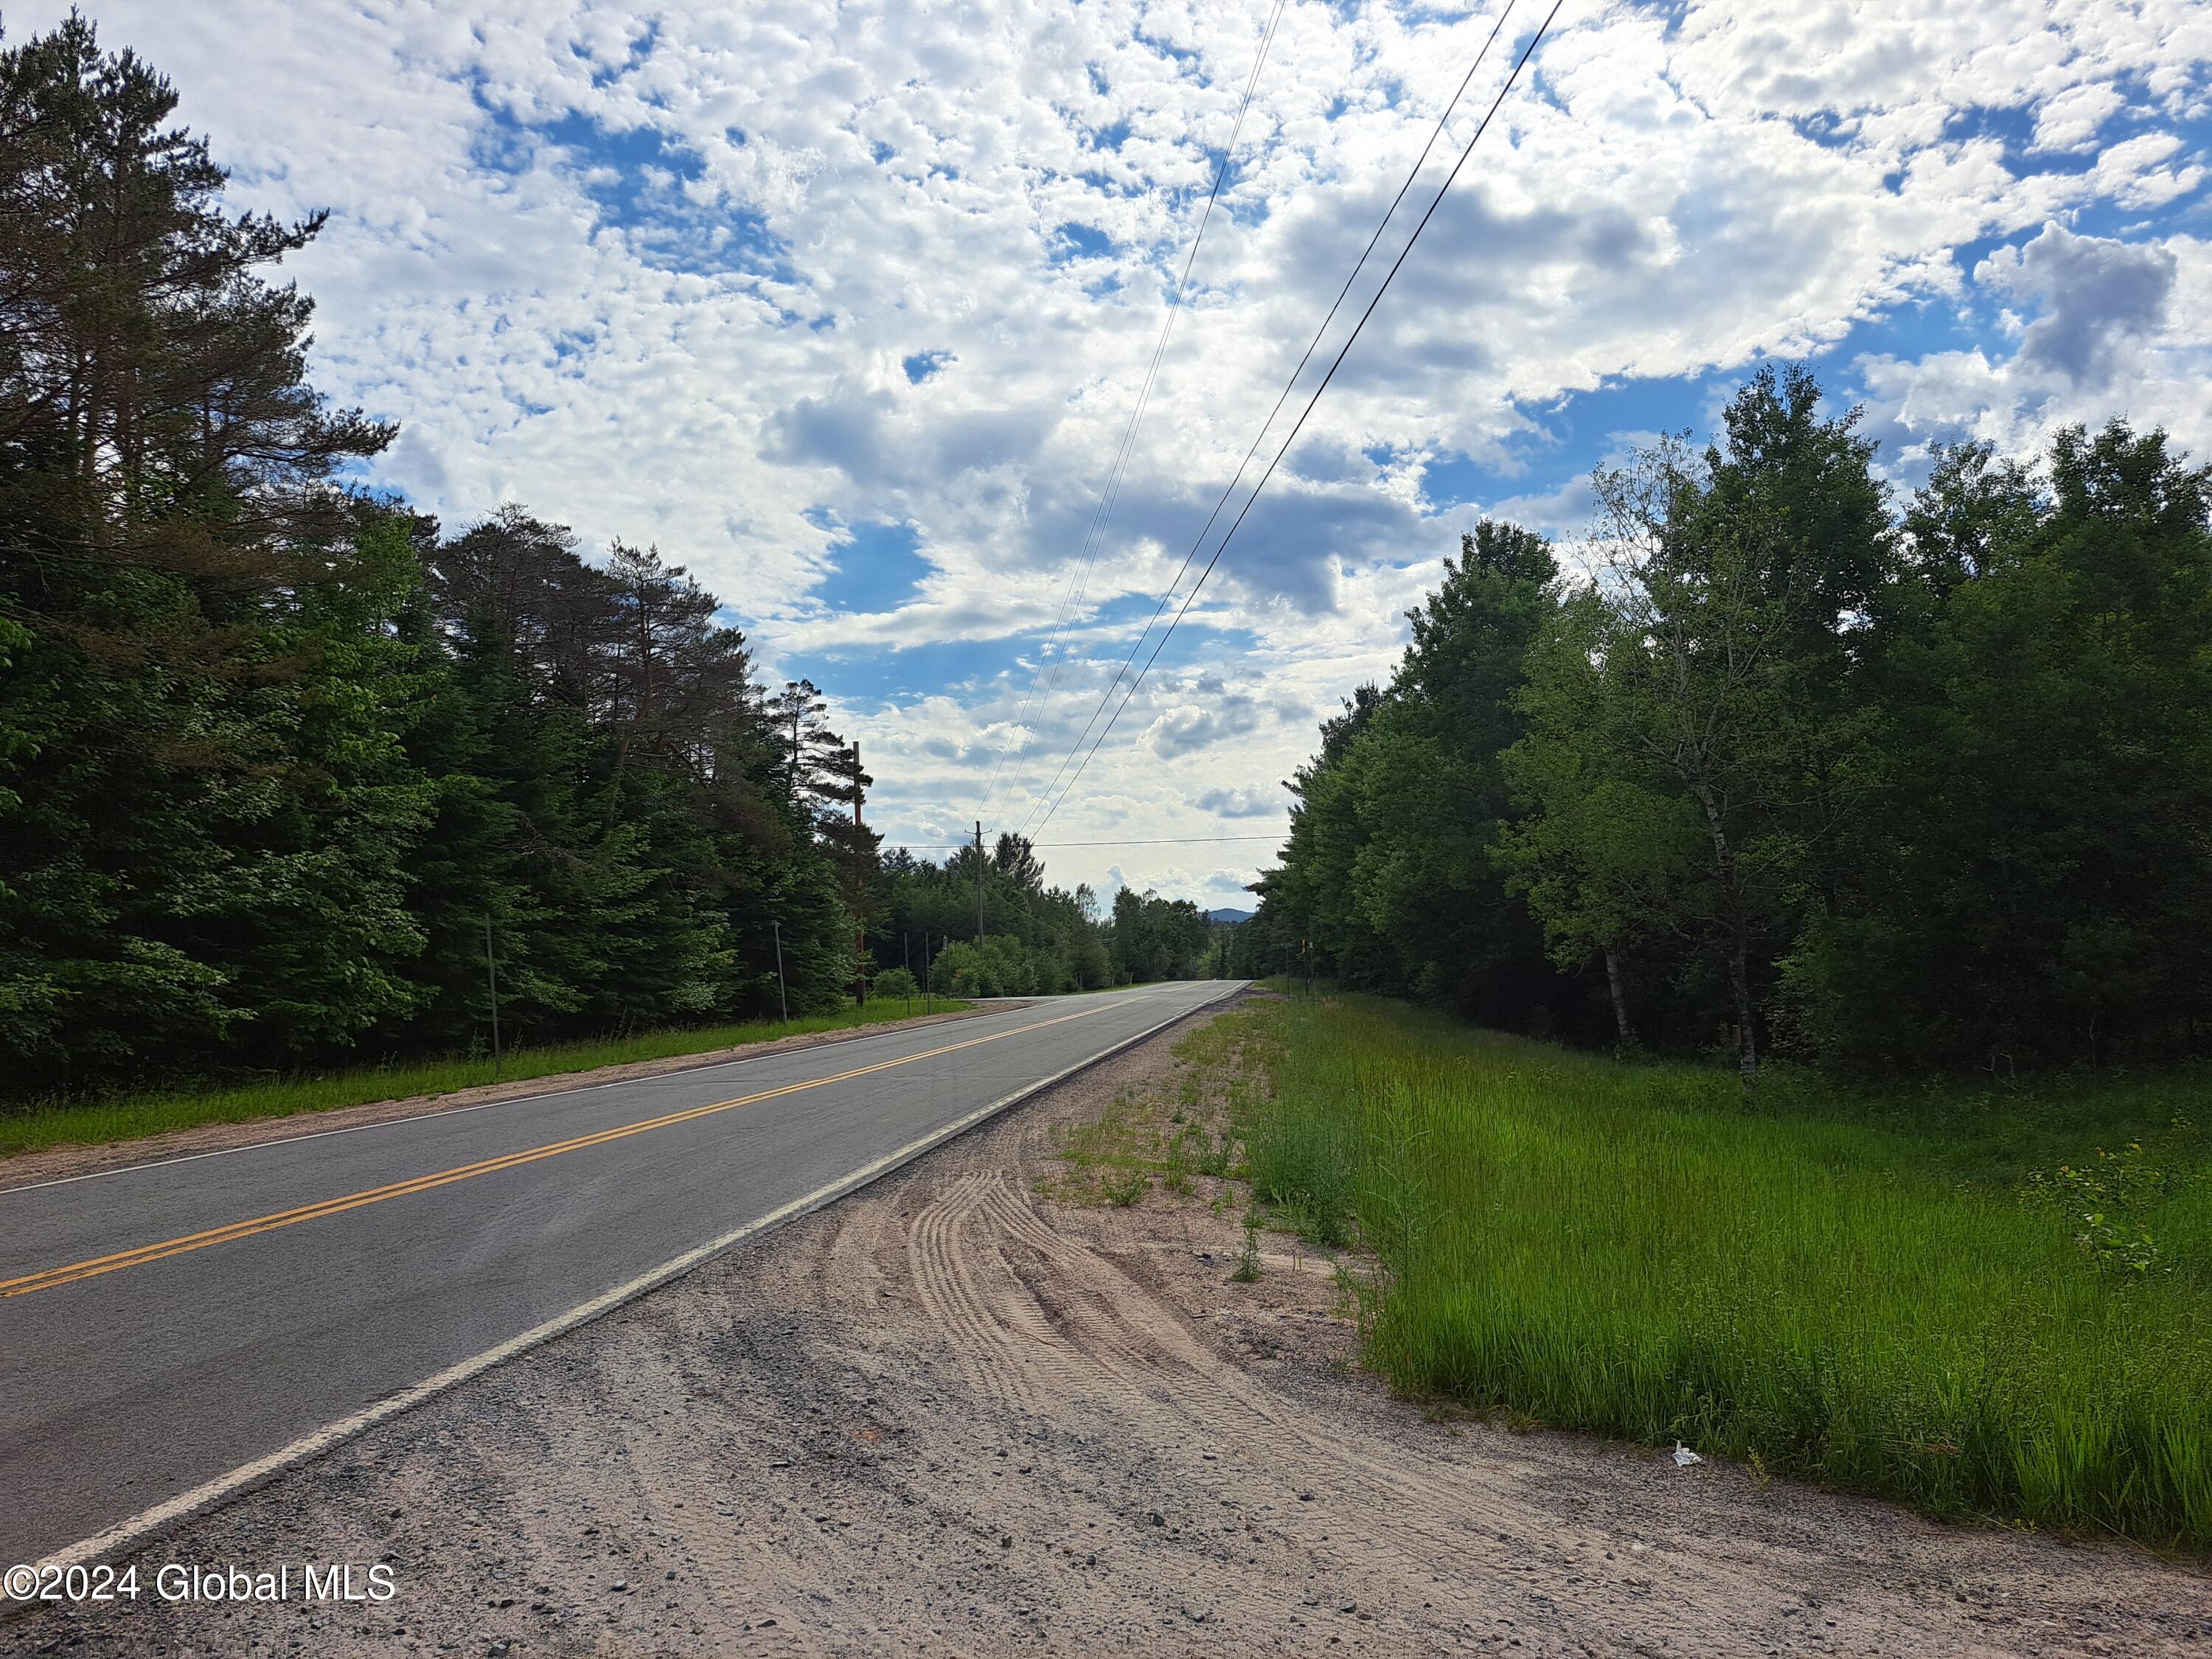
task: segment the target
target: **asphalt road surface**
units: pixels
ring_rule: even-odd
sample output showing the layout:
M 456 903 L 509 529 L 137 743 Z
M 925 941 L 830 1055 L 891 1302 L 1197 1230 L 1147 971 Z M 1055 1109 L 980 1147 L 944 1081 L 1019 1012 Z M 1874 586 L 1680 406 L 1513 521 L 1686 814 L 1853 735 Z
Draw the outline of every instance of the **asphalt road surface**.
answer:
M 0 1193 L 0 1564 L 34 1560 L 88 1540 L 618 1291 L 682 1257 L 826 1196 L 1003 1101 L 1230 992 L 1232 983 L 1214 981 L 1059 999 L 973 1018 L 627 1082 L 550 1091 L 507 1102 Z

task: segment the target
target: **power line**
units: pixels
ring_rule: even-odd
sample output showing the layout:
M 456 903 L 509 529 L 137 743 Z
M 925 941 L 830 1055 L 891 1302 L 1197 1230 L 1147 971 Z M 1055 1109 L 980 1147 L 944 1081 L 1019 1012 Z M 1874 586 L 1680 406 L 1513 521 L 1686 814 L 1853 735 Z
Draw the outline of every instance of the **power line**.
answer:
M 1262 34 L 1234 123 L 1165 317 L 1148 369 L 1085 536 L 1081 561 L 1065 596 L 1014 722 L 1014 730 L 1026 733 L 1025 719 L 1046 677 L 1053 647 L 1058 644 L 1068 619 L 1079 610 L 1087 592 L 1088 578 L 1103 542 L 1139 423 L 1180 311 L 1198 252 L 1233 158 L 1260 75 L 1287 0 L 1276 0 Z M 986 790 L 986 816 L 994 816 L 1000 780 L 1007 762 L 1010 749 L 1003 747 Z M 1024 735 L 1014 763 L 1026 752 L 1029 739 Z M 1054 687 L 1046 685 L 1045 696 L 1048 698 Z
M 1041 830 L 1066 801 L 1171 635 L 1196 599 L 1228 544 L 1307 421 L 1442 201 L 1552 23 L 1565 0 L 1556 0 L 1516 63 L 1504 84 L 1291 429 L 1274 455 L 1157 645 L 1064 789 L 1037 824 Z
M 1067 620 L 1079 610 L 1119 493 L 1136 433 L 1180 310 L 1195 258 L 1234 154 L 1257 82 L 1286 0 L 1277 0 L 1263 33 L 1236 118 L 1162 328 L 1161 334 L 1086 534 L 1081 560 L 1062 603 L 1013 726 L 1022 734 L 1015 763 L 1029 747 L 1025 721 L 1042 682 L 1048 699 L 1055 687 L 1060 665 L 1051 661 L 1052 648 L 1059 643 Z M 1000 779 L 1011 750 L 1003 748 L 987 789 L 987 812 L 994 817 Z
M 1288 835 L 1288 830 L 1273 834 L 1210 837 L 1117 839 L 1093 840 L 1053 843 L 1029 842 L 1033 850 L 1107 846 L 1211 845 L 1260 841 L 1279 842 Z M 967 849 L 975 845 L 971 840 L 956 843 L 896 842 L 905 848 L 926 850 Z
M 1211 845 L 1260 841 L 1274 842 L 1282 841 L 1289 833 L 1287 830 L 1274 834 L 1228 836 L 1177 838 L 1148 838 L 1121 840 L 1109 839 L 1050 843 L 1030 843 L 1034 847 L 1051 848 L 1106 846 L 1189 845 Z
M 1056 787 L 1178 588 L 1197 552 L 1235 490 L 1395 213 L 1421 172 L 1452 115 L 1513 10 L 1515 0 L 1506 0 L 1488 36 L 1440 115 L 1419 155 L 1345 281 L 1229 483 L 1218 498 L 1126 658 L 1045 789 L 1034 799 L 1020 828 L 1024 830 Z M 995 772 L 990 787 L 995 796 L 998 778 Z

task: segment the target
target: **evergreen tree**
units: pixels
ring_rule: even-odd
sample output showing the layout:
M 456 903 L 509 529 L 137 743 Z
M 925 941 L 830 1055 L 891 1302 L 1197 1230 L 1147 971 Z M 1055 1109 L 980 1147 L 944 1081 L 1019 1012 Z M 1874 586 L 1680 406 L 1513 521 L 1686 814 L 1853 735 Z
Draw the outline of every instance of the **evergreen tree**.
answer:
M 0 1024 L 14 1089 L 29 1093 L 470 1045 L 488 1035 L 487 953 L 500 963 L 502 1024 L 522 1041 L 763 1012 L 777 1006 L 774 929 L 781 927 L 794 1009 L 835 1008 L 854 981 L 854 915 L 867 911 L 873 836 L 851 822 L 866 781 L 812 686 L 795 683 L 772 709 L 718 600 L 653 549 L 617 543 L 595 564 L 568 531 L 513 506 L 451 538 L 399 507 L 337 488 L 336 469 L 381 449 L 392 429 L 324 405 L 303 374 L 310 301 L 264 274 L 321 227 L 223 214 L 223 176 L 201 142 L 168 126 L 175 94 L 131 54 L 102 55 L 88 23 L 75 19 L 0 56 Z
M 202 143 L 166 125 L 178 100 L 168 83 L 130 53 L 102 55 L 91 23 L 75 15 L 51 33 L 0 52 L 0 605 L 9 666 L 0 690 L 0 1016 L 23 1089 L 142 1072 L 153 1054 L 210 1054 L 235 1036 L 261 1059 L 346 1036 L 406 1000 L 391 967 L 410 947 L 410 927 L 391 912 L 392 843 L 419 811 L 367 712 L 337 713 L 349 653 L 380 649 L 359 636 L 369 613 L 325 594 L 351 580 L 388 593 L 380 555 L 362 551 L 362 514 L 327 481 L 337 465 L 380 450 L 391 429 L 327 408 L 303 379 L 309 301 L 259 273 L 313 238 L 322 222 L 226 217 L 217 200 L 224 179 Z M 257 929 L 324 921 L 339 933 L 287 946 L 257 936 Z M 368 905 L 358 920 L 334 914 L 349 891 Z

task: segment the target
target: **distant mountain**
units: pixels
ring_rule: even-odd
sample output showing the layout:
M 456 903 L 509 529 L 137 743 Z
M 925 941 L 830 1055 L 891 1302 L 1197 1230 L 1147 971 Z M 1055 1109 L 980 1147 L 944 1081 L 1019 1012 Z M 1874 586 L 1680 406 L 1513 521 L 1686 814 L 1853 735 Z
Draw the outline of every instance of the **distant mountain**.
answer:
M 1239 924 L 1250 920 L 1255 913 L 1251 911 L 1228 908 L 1212 909 L 1206 914 L 1210 921 L 1231 925 Z

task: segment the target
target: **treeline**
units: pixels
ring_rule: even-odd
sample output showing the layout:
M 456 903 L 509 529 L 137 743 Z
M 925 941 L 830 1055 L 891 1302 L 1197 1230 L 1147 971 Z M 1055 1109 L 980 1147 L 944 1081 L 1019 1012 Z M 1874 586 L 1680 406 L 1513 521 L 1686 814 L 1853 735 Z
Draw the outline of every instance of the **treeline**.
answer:
M 869 935 L 881 982 L 904 991 L 909 981 L 887 979 L 894 971 L 956 997 L 1053 994 L 1154 980 L 1200 977 L 1214 970 L 1213 931 L 1196 904 L 1121 888 L 1106 915 L 1087 884 L 1070 890 L 1049 885 L 1030 842 L 1008 831 L 984 854 L 962 848 L 939 864 L 919 859 L 905 848 L 896 848 L 883 860 L 879 900 Z
M 1604 1042 L 1730 1052 L 1747 1076 L 1771 1048 L 1859 1073 L 2100 1066 L 2203 1053 L 2212 1028 L 2212 474 L 2122 422 L 2062 433 L 2033 469 L 1971 443 L 1942 452 L 1926 484 L 1900 503 L 1875 471 L 1875 448 L 1799 368 L 1762 372 L 1735 398 L 1711 447 L 1668 440 L 1595 477 L 1601 512 L 1589 573 L 1567 580 L 1544 540 L 1509 525 L 1482 524 L 1413 619 L 1413 642 L 1388 687 L 1360 687 L 1294 781 L 1293 827 L 1279 866 L 1264 878 L 1255 948 L 1310 944 L 1322 969 L 1354 983 L 1450 1002 L 1486 1022 Z
M 168 126 L 174 93 L 132 55 L 105 56 L 76 18 L 0 54 L 0 1089 L 16 1097 L 481 1043 L 489 1030 L 487 954 L 497 960 L 501 1022 L 511 1042 L 769 1013 L 778 1008 L 777 944 L 793 1012 L 836 1007 L 859 983 L 876 847 L 856 808 L 868 780 L 804 684 L 770 696 L 712 596 L 653 550 L 618 545 L 605 565 L 586 563 L 568 533 L 513 507 L 457 534 L 343 483 L 394 431 L 324 402 L 304 378 L 309 300 L 264 274 L 320 228 L 222 211 L 224 177 L 201 142 Z
M 133 54 L 106 55 L 76 17 L 0 54 L 0 1003 L 1 1096 L 18 1098 L 477 1047 L 498 1023 L 512 1043 L 831 1009 L 908 974 L 954 995 L 1041 994 L 1204 972 L 1210 933 L 1194 906 L 1123 891 L 1104 917 L 1089 890 L 1049 888 L 1030 845 L 1008 835 L 984 860 L 980 918 L 975 851 L 936 865 L 880 848 L 863 811 L 871 779 L 811 684 L 766 688 L 717 599 L 653 550 L 617 544 L 604 563 L 586 562 L 570 532 L 514 506 L 457 532 L 348 483 L 396 430 L 322 399 L 305 377 L 311 301 L 268 274 L 322 228 L 224 212 L 225 175 L 200 141 L 169 126 L 175 93 Z

